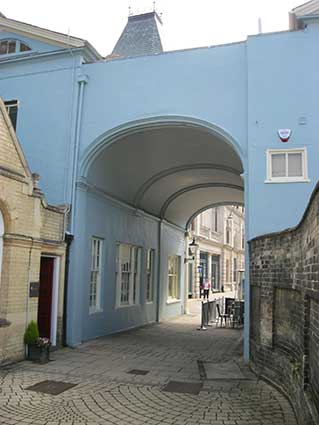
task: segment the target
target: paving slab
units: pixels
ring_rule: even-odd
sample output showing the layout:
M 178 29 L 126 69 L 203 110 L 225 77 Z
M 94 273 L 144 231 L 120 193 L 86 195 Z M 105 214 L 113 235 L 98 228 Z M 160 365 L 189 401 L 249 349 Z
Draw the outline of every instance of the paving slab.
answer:
M 238 380 L 247 379 L 243 373 L 238 365 L 234 361 L 224 362 L 213 363 L 215 362 L 203 362 L 203 365 L 206 379 L 221 380 Z
M 11 425 L 19 424 L 50 425 L 101 425 L 108 424 L 131 425 L 154 424 L 197 425 L 201 424 L 228 425 L 250 424 L 255 425 L 297 425 L 289 402 L 276 390 L 264 382 L 257 380 L 242 359 L 242 330 L 212 327 L 205 332 L 198 332 L 199 316 L 193 313 L 177 319 L 84 343 L 76 349 L 66 348 L 52 353 L 53 361 L 45 365 L 23 362 L 0 370 L 0 424 Z M 67 390 L 55 395 L 29 390 L 33 386 L 44 381 L 68 383 Z M 192 388 L 197 391 L 163 391 L 171 381 L 177 382 L 181 389 Z M 135 370 L 149 373 L 127 373 Z

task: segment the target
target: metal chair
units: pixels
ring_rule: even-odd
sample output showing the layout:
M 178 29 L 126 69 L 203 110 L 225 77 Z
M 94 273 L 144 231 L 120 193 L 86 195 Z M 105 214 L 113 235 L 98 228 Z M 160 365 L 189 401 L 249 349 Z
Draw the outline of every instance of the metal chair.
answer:
M 218 323 L 217 321 L 218 324 L 220 320 L 221 326 L 222 328 L 223 324 L 223 320 L 225 322 L 225 326 L 226 328 L 227 320 L 227 319 L 230 320 L 230 314 L 228 313 L 221 313 L 220 309 L 220 305 L 218 303 L 216 304 L 217 314 Z

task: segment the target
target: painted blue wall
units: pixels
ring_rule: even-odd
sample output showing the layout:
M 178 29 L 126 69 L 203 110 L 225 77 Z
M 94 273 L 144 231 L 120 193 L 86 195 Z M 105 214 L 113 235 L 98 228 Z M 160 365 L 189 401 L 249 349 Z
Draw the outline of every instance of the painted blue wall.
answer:
M 97 193 L 88 193 L 84 187 L 77 189 L 77 219 L 70 266 L 70 273 L 73 283 L 70 287 L 68 313 L 68 343 L 74 346 L 85 340 L 149 323 L 155 322 L 157 318 L 158 284 L 159 248 L 161 253 L 160 268 L 161 278 L 159 319 L 179 316 L 184 310 L 184 276 L 182 270 L 180 277 L 180 287 L 181 301 L 171 304 L 167 303 L 167 289 L 168 255 L 180 255 L 182 265 L 184 257 L 184 237 L 183 232 L 169 225 L 162 224 L 157 220 L 149 216 L 138 214 L 134 210 L 110 201 L 101 194 Z M 140 284 L 139 305 L 116 307 L 117 275 L 117 243 L 126 243 L 142 247 L 141 277 Z M 93 236 L 103 239 L 103 246 L 101 288 L 101 310 L 90 315 L 89 308 L 89 292 L 91 257 L 91 240 Z M 155 263 L 153 288 L 154 292 L 154 302 L 146 303 L 146 257 L 147 249 L 155 249 Z M 159 225 L 161 229 L 161 246 L 159 246 Z
M 82 127 L 81 147 L 82 151 L 97 138 L 107 131 L 128 122 L 145 118 L 169 115 L 186 116 L 208 121 L 226 130 L 240 144 L 245 148 L 247 137 L 246 129 L 247 117 L 246 50 L 244 42 L 222 47 L 197 49 L 188 51 L 180 51 L 157 55 L 101 62 L 93 64 L 83 65 L 83 73 L 88 75 L 89 81 L 86 88 Z
M 19 106 L 17 124 L 17 135 L 22 144 L 26 157 L 33 172 L 38 172 L 41 177 L 41 187 L 45 193 L 49 202 L 58 204 L 70 201 L 70 174 L 72 166 L 72 154 L 74 139 L 74 127 L 76 103 L 78 87 L 76 78 L 81 57 L 76 57 L 65 51 L 64 55 L 41 57 L 15 62 L 0 64 L 0 96 L 5 100 L 11 100 L 15 99 L 19 101 Z
M 250 224 L 249 236 L 253 237 L 265 233 L 276 231 L 296 225 L 301 217 L 310 195 L 319 177 L 319 170 L 318 166 L 319 150 L 318 136 L 319 132 L 319 122 L 317 118 L 317 112 L 319 108 L 319 86 L 317 49 L 319 37 L 319 25 L 311 25 L 304 31 L 280 33 L 250 37 L 247 42 L 248 60 L 248 103 L 249 189 L 250 207 L 248 212 Z M 306 147 L 308 152 L 308 168 L 310 183 L 265 183 L 266 177 L 266 150 L 270 148 L 280 149 L 299 148 Z M 292 137 L 288 143 L 282 143 L 276 133 L 279 128 L 292 128 Z M 307 125 L 300 125 L 299 120 L 303 116 L 307 121 Z
M 18 118 L 17 133 L 32 169 L 42 175 L 41 186 L 51 203 L 71 202 L 71 181 L 78 99 L 77 75 L 84 74 L 89 78 L 84 90 L 83 113 L 78 122 L 80 130 L 80 160 L 104 133 L 131 121 L 164 116 L 185 116 L 206 121 L 227 131 L 242 148 L 246 183 L 247 226 L 246 233 L 248 238 L 297 224 L 309 196 L 319 176 L 317 163 L 319 155 L 317 110 L 319 110 L 317 49 L 319 34 L 319 24 L 312 24 L 304 31 L 271 34 L 249 37 L 247 42 L 210 48 L 196 49 L 128 59 L 114 60 L 82 65 L 82 56 L 66 51 L 62 55 L 52 51 L 52 46 L 34 45 L 35 49 L 50 54 L 8 63 L 0 62 L 0 94 L 5 100 L 18 99 L 20 103 Z M 159 273 L 161 284 L 159 314 L 161 318 L 170 317 L 181 313 L 185 295 L 181 288 L 181 303 L 167 305 L 167 259 L 170 254 L 183 255 L 183 233 L 163 224 L 159 241 L 159 221 L 139 217 L 107 201 L 102 195 L 93 194 L 82 188 L 77 193 L 75 239 L 72 249 L 68 322 L 70 343 L 76 344 L 85 339 L 156 320 L 156 306 L 133 307 L 114 310 L 116 241 L 135 243 L 145 248 L 162 246 Z M 266 184 L 266 148 L 307 147 L 310 183 Z M 102 299 L 104 303 L 103 313 L 88 315 L 88 298 L 90 243 L 92 235 L 103 237 L 105 241 Z M 286 146 L 278 141 L 277 128 L 293 129 L 291 141 Z M 306 117 L 306 125 L 299 125 L 299 117 Z

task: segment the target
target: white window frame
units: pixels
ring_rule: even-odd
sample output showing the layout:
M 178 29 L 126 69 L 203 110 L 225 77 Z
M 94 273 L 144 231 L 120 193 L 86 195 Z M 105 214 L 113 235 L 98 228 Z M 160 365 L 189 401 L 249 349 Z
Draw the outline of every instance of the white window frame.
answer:
M 7 50 L 5 53 L 1 53 L 1 50 L 0 53 L 0 57 L 4 56 L 5 57 L 9 56 L 10 55 L 14 55 L 20 53 L 30 52 L 32 50 L 28 44 L 21 40 L 13 38 L 14 39 L 8 38 L 4 39 L 0 39 L 0 45 L 7 43 Z M 14 43 L 14 51 L 9 52 L 9 45 L 10 43 Z M 21 46 L 25 46 L 27 48 L 23 50 L 22 51 L 23 47 Z
M 147 250 L 146 261 L 146 289 L 145 298 L 147 303 L 153 303 L 154 299 L 154 283 L 155 261 L 155 250 L 153 249 L 149 249 Z
M 96 237 L 91 237 L 91 262 L 90 273 L 89 296 L 89 313 L 92 314 L 102 311 L 101 304 L 101 279 L 102 269 L 103 249 L 103 245 L 104 239 Z M 91 296 L 94 296 L 95 300 L 95 304 L 91 304 Z M 93 274 L 96 275 L 96 282 L 94 283 L 92 278 Z M 94 243 L 96 243 L 96 248 L 94 248 Z M 95 286 L 94 292 L 93 294 L 93 289 Z
M 309 182 L 308 173 L 308 168 L 307 151 L 306 146 L 302 148 L 282 149 L 267 149 L 266 153 L 267 163 L 267 178 L 264 183 L 280 183 L 303 182 Z M 293 154 L 296 153 L 301 153 L 302 159 L 302 176 L 288 176 L 288 154 Z M 273 154 L 285 154 L 285 165 L 286 177 L 272 177 L 272 163 L 271 159 Z
M 123 308 L 140 305 L 140 297 L 141 275 L 141 260 L 142 248 L 139 246 L 127 243 L 117 243 L 117 271 L 116 284 L 117 288 L 116 303 L 116 308 Z M 121 247 L 125 247 L 123 246 L 130 248 L 130 262 L 128 266 L 128 270 L 121 270 L 121 264 L 122 264 L 120 256 Z M 122 302 L 122 274 L 124 273 L 128 275 L 128 297 L 127 302 Z M 135 264 L 134 259 L 135 257 L 131 254 L 134 253 L 137 251 L 137 264 Z M 135 300 L 134 297 L 134 281 L 135 283 Z
M 181 292 L 181 256 L 177 255 L 172 255 L 168 257 L 167 270 L 168 273 L 167 278 L 167 303 L 169 303 L 180 302 Z M 170 295 L 169 292 L 169 278 L 174 276 L 176 280 L 175 285 L 176 283 L 176 295 L 175 297 Z M 177 270 L 172 274 L 169 273 L 169 263 L 171 258 L 174 258 L 174 261 L 176 261 Z

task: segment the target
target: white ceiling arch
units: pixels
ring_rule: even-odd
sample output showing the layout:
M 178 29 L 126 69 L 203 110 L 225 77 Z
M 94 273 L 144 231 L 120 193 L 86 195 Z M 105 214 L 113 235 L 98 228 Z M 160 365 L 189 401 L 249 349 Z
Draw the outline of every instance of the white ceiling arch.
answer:
M 201 123 L 192 123 L 180 121 L 175 118 L 167 122 L 156 120 L 151 123 L 125 125 L 120 131 L 111 133 L 98 141 L 85 153 L 81 168 L 82 177 L 89 185 L 99 189 L 111 197 L 126 203 L 131 206 L 145 211 L 181 227 L 185 228 L 191 215 L 208 205 L 232 202 L 233 203 L 244 203 L 244 188 L 242 176 L 243 171 L 242 154 L 237 144 L 220 128 L 218 132 L 215 127 L 209 128 Z

